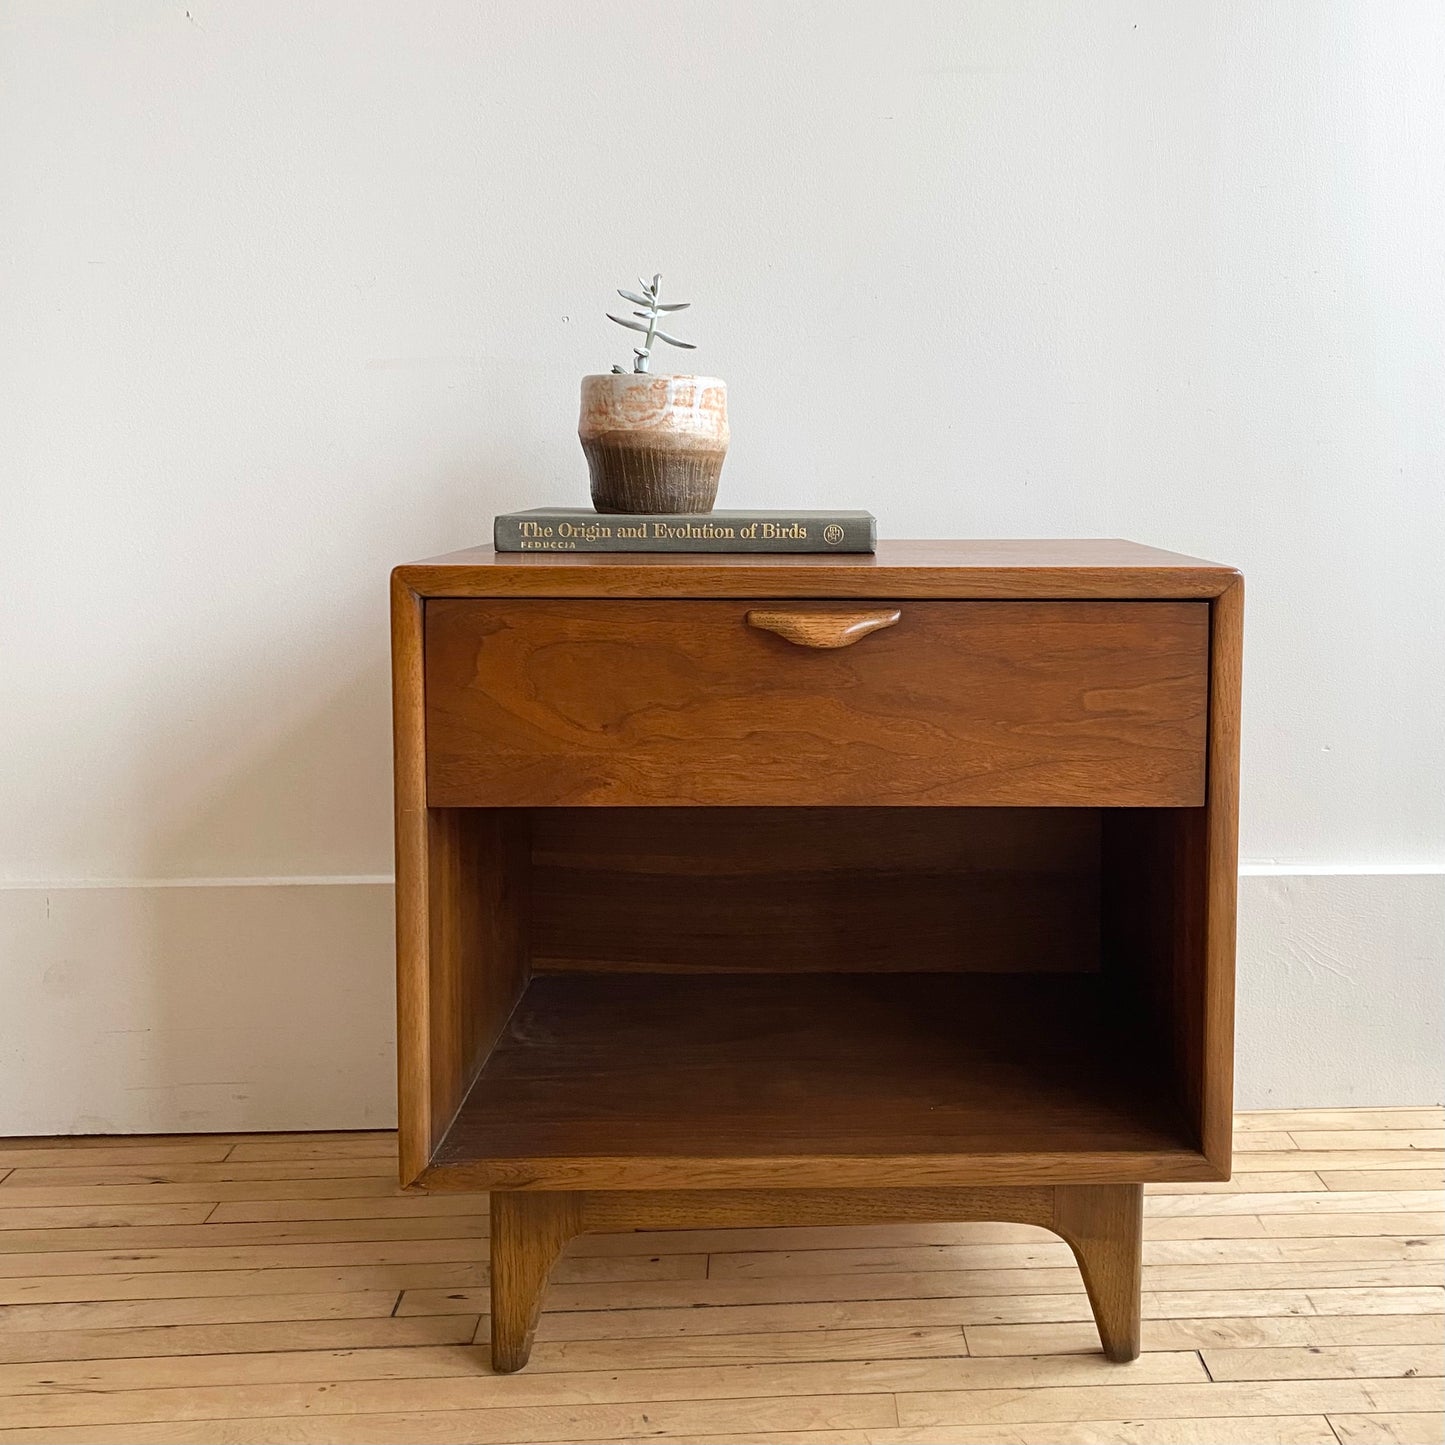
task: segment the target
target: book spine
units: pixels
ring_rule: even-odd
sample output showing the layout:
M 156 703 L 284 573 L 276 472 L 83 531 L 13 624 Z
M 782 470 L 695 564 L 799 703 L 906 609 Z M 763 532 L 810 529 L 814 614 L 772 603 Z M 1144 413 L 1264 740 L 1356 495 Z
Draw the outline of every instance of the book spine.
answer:
M 703 516 L 650 516 L 603 514 L 587 519 L 538 518 L 504 514 L 495 517 L 494 544 L 498 552 L 538 552 L 769 553 L 873 553 L 876 549 L 876 523 L 871 516 L 817 514 L 804 517 L 773 516 L 766 518 L 732 517 L 716 523 Z

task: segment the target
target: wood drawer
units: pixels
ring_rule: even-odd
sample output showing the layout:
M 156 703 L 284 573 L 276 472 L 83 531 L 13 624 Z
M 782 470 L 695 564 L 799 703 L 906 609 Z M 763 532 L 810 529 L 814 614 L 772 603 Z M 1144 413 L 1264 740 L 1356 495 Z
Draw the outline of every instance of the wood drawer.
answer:
M 429 599 L 425 607 L 425 701 L 427 801 L 431 806 L 710 805 L 1197 806 L 1204 802 L 1210 604 L 1202 601 L 924 601 L 872 602 Z M 841 647 L 798 646 L 747 621 L 759 609 L 837 617 L 891 607 L 901 614 L 896 624 Z

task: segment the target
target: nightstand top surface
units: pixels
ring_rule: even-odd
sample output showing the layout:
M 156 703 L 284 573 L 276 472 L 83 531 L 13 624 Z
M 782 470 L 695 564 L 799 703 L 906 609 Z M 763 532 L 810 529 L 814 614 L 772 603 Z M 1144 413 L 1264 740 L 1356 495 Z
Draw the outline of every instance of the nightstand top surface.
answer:
M 682 597 L 810 596 L 817 597 L 1213 597 L 1236 585 L 1240 575 L 1228 566 L 1119 539 L 880 540 L 875 554 L 498 552 L 489 546 L 464 549 L 396 568 L 395 584 L 421 596 Z

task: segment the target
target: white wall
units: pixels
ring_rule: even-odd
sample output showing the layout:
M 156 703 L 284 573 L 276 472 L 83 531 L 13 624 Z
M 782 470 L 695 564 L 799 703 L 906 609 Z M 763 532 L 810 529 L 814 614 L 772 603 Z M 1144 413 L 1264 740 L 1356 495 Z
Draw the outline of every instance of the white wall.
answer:
M 698 367 L 729 378 L 734 436 L 724 503 L 870 506 L 885 536 L 1124 535 L 1238 564 L 1250 577 L 1242 857 L 1274 872 L 1244 881 L 1243 1102 L 1380 1103 L 1438 1099 L 1439 1078 L 1402 1043 L 1439 1002 L 1445 885 L 1440 573 L 1445 233 L 1445 8 L 1429 0 L 892 3 L 303 0 L 10 0 L 0 11 L 0 389 L 0 581 L 0 873 L 15 885 L 0 907 L 0 1130 L 373 1125 L 391 1107 L 385 877 L 390 868 L 385 574 L 391 563 L 483 539 L 494 510 L 586 498 L 574 428 L 578 376 L 626 357 L 626 340 L 601 316 L 612 287 L 655 268 L 686 298 Z M 1302 967 L 1302 940 L 1363 910 L 1387 926 L 1355 929 L 1329 965 Z M 1311 1066 L 1311 1044 L 1342 1010 L 1367 1019 L 1350 1056 Z

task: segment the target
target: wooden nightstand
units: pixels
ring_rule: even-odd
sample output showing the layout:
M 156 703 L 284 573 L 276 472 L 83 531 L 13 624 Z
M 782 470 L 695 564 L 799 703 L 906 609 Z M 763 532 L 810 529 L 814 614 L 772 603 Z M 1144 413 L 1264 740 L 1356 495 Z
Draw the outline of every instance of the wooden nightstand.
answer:
M 504 555 L 482 548 L 399 568 L 393 575 L 401 1178 L 407 1187 L 492 1191 L 492 1354 L 498 1370 L 525 1365 L 548 1271 L 570 1237 L 587 1230 L 989 1219 L 1036 1223 L 1063 1235 L 1078 1258 L 1107 1355 L 1125 1361 L 1139 1352 L 1142 1183 L 1229 1177 L 1241 580 L 1235 570 L 1125 542 L 885 542 L 875 556 Z

